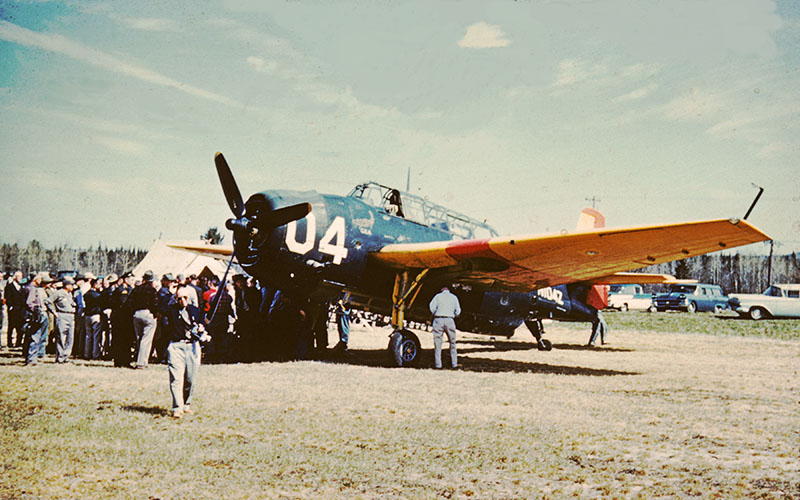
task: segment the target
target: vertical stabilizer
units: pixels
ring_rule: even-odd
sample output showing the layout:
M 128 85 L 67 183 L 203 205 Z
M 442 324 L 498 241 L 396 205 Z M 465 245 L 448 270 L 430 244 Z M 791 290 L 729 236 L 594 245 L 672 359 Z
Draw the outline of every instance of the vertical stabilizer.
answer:
M 605 219 L 604 215 L 595 209 L 586 207 L 582 210 L 578 220 L 577 231 L 586 231 L 605 227 Z M 596 309 L 601 310 L 608 306 L 608 295 L 609 287 L 605 285 L 593 285 L 588 293 L 586 303 Z
M 595 209 L 586 207 L 582 210 L 578 220 L 577 227 L 577 231 L 585 231 L 594 229 L 605 228 L 605 218 L 603 214 Z

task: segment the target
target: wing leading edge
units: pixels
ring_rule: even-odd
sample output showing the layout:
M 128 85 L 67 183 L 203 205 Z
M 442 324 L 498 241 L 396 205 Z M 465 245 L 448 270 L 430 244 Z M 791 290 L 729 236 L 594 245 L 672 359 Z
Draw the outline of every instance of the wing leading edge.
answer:
M 619 283 L 622 278 L 617 273 L 771 239 L 764 233 L 742 219 L 722 219 L 678 224 L 617 229 L 601 229 L 570 234 L 513 236 L 474 240 L 403 244 L 391 244 L 372 254 L 372 258 L 396 268 L 426 268 L 445 269 L 453 279 L 518 290 L 532 290 L 555 285 L 586 281 L 597 283 Z

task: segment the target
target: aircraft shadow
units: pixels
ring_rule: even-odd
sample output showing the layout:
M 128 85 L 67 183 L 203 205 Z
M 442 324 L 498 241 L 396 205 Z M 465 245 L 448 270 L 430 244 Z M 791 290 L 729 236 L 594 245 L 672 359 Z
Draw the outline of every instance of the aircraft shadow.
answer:
M 600 353 L 605 352 L 609 353 L 630 352 L 635 352 L 631 349 L 610 347 L 607 345 L 602 345 L 590 346 L 582 344 L 554 344 L 553 347 L 554 350 L 583 351 L 591 351 Z
M 537 346 L 532 342 L 508 341 L 501 341 L 493 342 L 489 340 L 458 340 L 459 347 L 458 352 L 462 353 L 494 352 L 536 350 Z M 591 347 L 586 345 L 570 344 L 553 344 L 554 350 L 583 351 L 608 352 L 634 352 L 630 349 L 622 348 L 616 348 L 605 346 L 599 346 Z M 469 347 L 461 348 L 462 344 L 471 345 L 476 345 L 482 347 Z
M 570 375 L 597 376 L 640 375 L 638 372 L 598 369 L 575 366 L 552 365 L 544 363 L 533 363 L 511 360 L 475 358 L 461 355 L 464 350 L 459 349 L 459 360 L 461 367 L 457 371 L 501 373 L 507 372 L 526 373 L 540 373 Z M 382 368 L 395 368 L 385 349 L 368 350 L 350 349 L 349 355 L 328 354 L 315 358 L 320 361 L 334 363 Z M 432 351 L 427 350 L 422 353 L 418 366 L 404 369 L 433 369 L 433 355 Z M 443 349 L 443 362 L 448 359 L 447 349 Z M 485 351 L 493 351 L 493 348 Z

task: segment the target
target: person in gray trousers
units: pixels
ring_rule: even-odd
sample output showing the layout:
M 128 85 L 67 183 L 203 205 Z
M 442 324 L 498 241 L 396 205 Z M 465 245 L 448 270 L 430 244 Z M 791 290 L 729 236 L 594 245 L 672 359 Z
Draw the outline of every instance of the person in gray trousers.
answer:
M 67 363 L 72 350 L 74 336 L 75 318 L 75 310 L 76 312 L 75 300 L 72 292 L 75 286 L 75 281 L 71 276 L 67 275 L 61 279 L 63 287 L 59 289 L 46 300 L 47 309 L 55 316 L 56 336 L 56 363 Z

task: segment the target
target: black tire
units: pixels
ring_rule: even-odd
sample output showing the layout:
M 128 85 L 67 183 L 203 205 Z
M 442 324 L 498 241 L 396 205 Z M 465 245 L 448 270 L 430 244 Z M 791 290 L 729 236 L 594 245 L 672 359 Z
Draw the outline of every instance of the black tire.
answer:
M 623 303 L 620 307 L 620 311 L 624 312 L 629 310 L 629 307 L 627 303 Z
M 758 307 L 754 307 L 749 310 L 749 315 L 750 319 L 755 320 L 757 321 L 765 318 L 767 314 L 765 310 L 762 308 Z
M 724 309 L 722 305 L 718 304 L 717 303 L 714 307 L 714 314 L 718 315 L 722 313 Z
M 657 308 L 653 305 L 651 305 L 647 310 L 647 311 L 652 313 L 657 311 Z
M 686 309 L 688 313 L 695 313 L 697 310 L 697 304 L 694 302 L 689 302 Z
M 421 345 L 417 336 L 409 330 L 405 329 L 400 331 L 396 331 L 392 333 L 388 347 L 389 354 L 396 367 L 417 366 L 421 357 Z
M 547 339 L 541 339 L 541 341 L 537 346 L 538 350 L 543 351 L 548 351 L 552 350 L 553 346 L 552 347 L 552 342 Z

